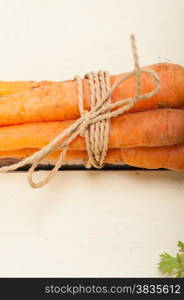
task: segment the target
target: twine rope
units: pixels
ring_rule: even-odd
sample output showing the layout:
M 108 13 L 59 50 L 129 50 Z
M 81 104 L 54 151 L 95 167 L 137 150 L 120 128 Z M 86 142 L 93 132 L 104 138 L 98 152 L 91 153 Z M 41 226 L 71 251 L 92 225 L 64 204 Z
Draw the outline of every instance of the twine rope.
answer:
M 107 71 L 91 72 L 85 75 L 85 78 L 88 79 L 91 93 L 91 110 L 89 111 L 84 110 L 83 99 L 83 94 L 82 79 L 77 75 L 75 78 L 77 84 L 79 104 L 80 117 L 60 134 L 56 137 L 48 144 L 40 150 L 17 163 L 9 166 L 0 167 L 0 172 L 6 172 L 15 170 L 28 164 L 32 165 L 29 170 L 27 176 L 28 182 L 32 188 L 37 188 L 43 186 L 49 182 L 63 164 L 67 153 L 69 144 L 79 135 L 85 137 L 86 147 L 88 155 L 88 160 L 86 164 L 87 168 L 93 167 L 102 169 L 108 148 L 109 139 L 110 119 L 123 114 L 134 106 L 138 101 L 145 99 L 149 99 L 157 93 L 160 87 L 160 79 L 155 71 L 145 68 L 140 68 L 135 38 L 132 34 L 130 38 L 134 64 L 134 71 L 122 76 L 110 87 L 110 75 Z M 45 178 L 37 182 L 33 181 L 33 174 L 36 168 L 43 159 L 49 154 L 58 149 L 62 149 L 57 162 L 54 167 Z M 114 91 L 120 84 L 135 74 L 135 97 L 120 100 L 114 103 L 111 103 L 111 97 Z M 147 73 L 154 79 L 156 84 L 153 90 L 145 94 L 141 95 L 141 73 Z

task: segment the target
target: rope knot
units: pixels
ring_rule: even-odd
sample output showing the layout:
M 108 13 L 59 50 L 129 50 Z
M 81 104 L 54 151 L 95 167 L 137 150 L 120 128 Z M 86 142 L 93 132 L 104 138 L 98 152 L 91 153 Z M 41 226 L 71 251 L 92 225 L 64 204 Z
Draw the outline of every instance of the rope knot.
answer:
M 85 135 L 85 133 L 88 127 L 89 127 L 90 121 L 90 111 L 85 110 L 83 111 L 81 116 L 83 120 L 80 126 L 80 136 L 84 137 Z

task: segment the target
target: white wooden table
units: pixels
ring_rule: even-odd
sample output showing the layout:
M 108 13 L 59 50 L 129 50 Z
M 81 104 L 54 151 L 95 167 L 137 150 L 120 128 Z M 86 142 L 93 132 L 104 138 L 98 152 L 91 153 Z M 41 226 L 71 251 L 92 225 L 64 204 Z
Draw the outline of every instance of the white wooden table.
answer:
M 161 276 L 157 270 L 157 266 L 160 252 L 167 251 L 174 254 L 176 250 L 176 242 L 184 239 L 184 173 L 164 171 L 66 171 L 59 173 L 49 185 L 39 190 L 33 190 L 26 184 L 26 173 L 0 174 L 0 276 L 43 276 L 94 277 L 101 276 L 126 277 Z M 90 70 L 107 69 L 113 73 L 120 73 L 132 69 L 132 59 L 130 51 L 129 36 L 133 31 L 137 36 L 140 61 L 142 65 L 165 61 L 184 64 L 183 54 L 184 50 L 183 28 L 184 22 L 184 0 L 125 1 L 121 0 L 61 0 L 13 0 L 0 1 L 1 16 L 0 21 L 0 80 L 24 80 L 28 79 L 39 80 L 43 79 L 58 80 L 72 78 L 77 72 L 81 75 Z

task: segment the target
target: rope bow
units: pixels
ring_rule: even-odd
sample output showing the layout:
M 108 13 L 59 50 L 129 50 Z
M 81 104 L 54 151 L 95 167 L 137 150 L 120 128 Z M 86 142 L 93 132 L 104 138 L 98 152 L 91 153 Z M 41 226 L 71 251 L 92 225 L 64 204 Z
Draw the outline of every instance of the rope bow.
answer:
M 134 70 L 121 77 L 110 87 L 110 77 L 109 73 L 105 71 L 93 72 L 86 74 L 85 78 L 88 79 L 91 92 L 91 110 L 89 111 L 84 110 L 83 101 L 83 95 L 82 80 L 79 76 L 75 76 L 78 90 L 79 105 L 80 117 L 60 134 L 44 147 L 30 156 L 13 165 L 7 166 L 0 168 L 0 172 L 12 171 L 28 164 L 32 165 L 29 170 L 27 175 L 28 181 L 31 187 L 36 188 L 43 186 L 49 182 L 63 164 L 68 150 L 69 144 L 79 135 L 85 137 L 88 160 L 86 164 L 87 169 L 93 166 L 96 168 L 102 168 L 108 148 L 110 121 L 111 118 L 116 117 L 123 114 L 134 106 L 135 104 L 141 100 L 150 98 L 156 94 L 160 87 L 160 79 L 155 71 L 145 68 L 140 68 L 139 63 L 135 40 L 135 38 L 132 34 L 130 38 L 134 63 Z M 58 149 L 62 149 L 57 162 L 54 167 L 45 178 L 38 182 L 33 181 L 33 174 L 36 168 L 39 164 L 48 154 L 53 152 Z M 114 103 L 111 103 L 111 97 L 114 91 L 120 84 L 135 74 L 136 84 L 134 97 L 120 100 Z M 141 87 L 141 73 L 149 73 L 155 81 L 156 85 L 154 89 L 146 94 L 140 95 Z

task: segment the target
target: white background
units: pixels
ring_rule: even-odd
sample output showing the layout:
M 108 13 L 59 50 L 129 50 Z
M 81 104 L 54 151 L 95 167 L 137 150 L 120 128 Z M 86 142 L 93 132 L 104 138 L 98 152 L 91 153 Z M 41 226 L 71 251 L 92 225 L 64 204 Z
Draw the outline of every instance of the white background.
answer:
M 38 190 L 33 190 L 27 185 L 25 173 L 0 174 L 0 276 L 71 276 L 81 277 L 114 276 L 126 277 L 161 276 L 157 269 L 159 254 L 164 251 L 174 254 L 176 250 L 176 242 L 184 239 L 184 178 L 183 173 L 149 171 L 141 172 L 123 171 L 105 172 L 73 171 L 71 172 L 60 172 L 48 186 Z M 95 0 L 91 1 L 83 0 L 0 0 L 0 80 L 41 80 L 45 79 L 60 80 L 71 78 L 77 73 L 81 75 L 92 70 L 107 69 L 112 73 L 120 73 L 132 69 L 132 58 L 130 50 L 129 37 L 132 32 L 136 34 L 141 65 L 145 65 L 165 61 L 184 64 L 184 41 L 183 37 L 184 13 L 184 0 L 178 0 Z

